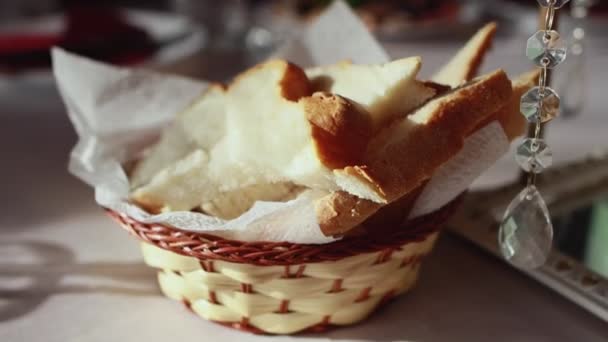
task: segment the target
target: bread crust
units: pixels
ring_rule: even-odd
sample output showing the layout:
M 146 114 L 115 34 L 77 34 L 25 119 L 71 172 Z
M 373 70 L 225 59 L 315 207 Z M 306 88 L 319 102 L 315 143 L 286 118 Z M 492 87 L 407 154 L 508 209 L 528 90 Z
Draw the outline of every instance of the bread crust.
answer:
M 381 189 L 389 203 L 397 201 L 421 186 L 429 178 L 438 167 L 448 160 L 462 148 L 465 138 L 473 132 L 480 122 L 491 116 L 507 103 L 511 97 L 511 84 L 503 70 L 498 70 L 429 102 L 409 117 L 430 110 L 430 117 L 427 123 L 413 128 L 406 136 L 395 142 L 390 141 L 396 127 L 404 122 L 407 118 L 395 122 L 378 136 L 371 140 L 367 165 L 347 168 L 348 172 L 372 182 Z M 343 234 L 365 220 L 381 208 L 384 204 L 365 200 L 344 192 L 335 192 L 318 200 L 316 204 L 316 212 L 321 229 L 325 235 Z
M 286 147 L 290 153 L 303 153 L 294 156 L 308 162 L 310 183 L 322 178 L 331 179 L 331 170 L 362 162 L 362 158 L 371 136 L 371 125 L 369 115 L 362 107 L 347 99 L 336 95 L 321 93 L 310 96 L 311 87 L 305 72 L 295 65 L 283 60 L 272 60 L 256 66 L 238 75 L 225 90 L 228 97 L 263 96 L 272 96 L 275 114 L 282 117 L 281 125 L 268 127 L 280 127 L 286 129 L 297 124 L 301 145 L 296 148 Z M 278 171 L 273 179 L 252 180 L 248 177 L 249 184 L 235 184 L 229 189 L 222 189 L 218 176 L 221 172 L 216 169 L 214 178 L 209 180 L 206 171 L 208 165 L 224 155 L 213 150 L 215 146 L 196 146 L 194 152 L 198 151 L 207 157 L 203 158 L 192 157 L 188 155 L 160 171 L 147 183 L 131 192 L 131 200 L 150 211 L 157 212 L 164 210 L 190 210 L 197 207 L 204 201 L 224 191 L 231 191 L 261 181 L 269 183 L 288 181 L 297 183 L 298 179 L 292 179 Z M 254 142 L 256 137 L 274 133 L 270 129 L 257 131 L 256 136 L 250 134 L 249 141 Z M 250 114 L 247 107 L 243 106 L 234 115 L 238 118 Z M 275 171 L 290 166 L 290 161 L 272 166 Z M 270 82 L 265 84 L 265 94 L 258 94 L 258 82 Z M 187 176 L 198 178 L 199 188 L 193 186 L 194 180 L 187 180 Z M 282 136 L 287 139 L 290 132 L 282 131 Z M 308 128 L 302 125 L 308 121 Z M 263 175 L 257 178 L 268 177 Z M 231 146 L 226 144 L 221 147 Z
M 342 61 L 337 64 L 313 67 L 304 70 L 310 79 L 315 91 L 323 91 L 343 96 L 359 104 L 370 113 L 371 124 L 374 132 L 396 116 L 403 116 L 436 95 L 436 89 L 415 79 L 421 67 L 422 62 L 420 57 L 409 57 L 395 60 L 387 63 L 374 65 L 360 65 L 347 61 Z
M 332 236 L 344 234 L 364 221 L 381 207 L 381 204 L 364 199 L 358 197 L 342 191 L 337 191 L 328 194 L 315 201 L 315 210 L 320 228 L 324 235 L 328 236 Z
M 457 153 L 462 147 L 465 138 L 480 122 L 500 108 L 510 99 L 512 90 L 510 81 L 502 70 L 498 70 L 436 99 L 429 102 L 407 118 L 396 122 L 379 133 L 370 143 L 365 167 L 350 167 L 346 172 L 358 174 L 361 179 L 373 182 L 383 195 L 387 202 L 391 202 L 416 187 L 425 179 L 429 178 L 437 167 Z M 428 117 L 428 121 L 423 124 L 416 124 L 409 118 Z
M 360 106 L 341 96 L 324 92 L 316 92 L 312 96 L 302 98 L 299 102 L 304 108 L 308 120 L 311 125 L 311 132 L 318 156 L 322 163 L 331 169 L 341 168 L 362 162 L 363 153 L 366 149 L 372 133 L 371 126 L 371 120 L 368 113 Z
M 278 80 L 279 94 L 284 98 L 290 101 L 296 102 L 302 97 L 312 95 L 312 86 L 305 73 L 299 66 L 287 61 L 279 59 L 273 59 L 256 65 L 245 71 L 237 75 L 227 87 L 227 91 L 240 81 L 253 75 L 262 68 L 277 68 L 277 70 L 283 70 L 281 79 Z
M 450 61 L 443 66 L 431 79 L 436 82 L 456 87 L 476 76 L 486 54 L 491 47 L 497 29 L 497 25 L 494 21 L 483 26 L 453 57 Z
M 507 137 L 510 141 L 524 134 L 527 128 L 527 122 L 523 115 L 520 112 L 520 101 L 523 94 L 537 84 L 540 74 L 540 70 L 534 70 L 520 75 L 513 80 L 512 84 L 513 92 L 510 101 L 504 106 L 490 117 L 479 124 L 477 128 L 483 127 L 492 121 L 497 120 L 501 125 Z
M 370 116 L 362 106 L 339 95 L 320 92 L 312 94 L 313 88 L 304 71 L 295 65 L 283 60 L 273 60 L 254 67 L 238 75 L 228 86 L 213 85 L 228 92 L 232 86 L 262 67 L 269 66 L 278 68 L 283 71 L 277 85 L 280 96 L 303 107 L 306 118 L 311 127 L 311 134 L 316 154 L 322 164 L 363 184 L 383 198 L 384 204 L 365 199 L 343 191 L 332 192 L 314 202 L 319 225 L 326 236 L 344 235 L 362 223 L 369 229 L 380 229 L 385 226 L 400 223 L 408 213 L 427 181 L 438 167 L 460 151 L 466 137 L 495 120 L 499 122 L 510 140 L 522 134 L 526 127 L 524 118 L 519 114 L 519 96 L 532 87 L 538 77 L 538 72 L 525 73 L 511 83 L 502 71 L 496 71 L 454 90 L 447 86 L 432 82 L 422 83 L 440 95 L 431 100 L 409 115 L 396 115 L 393 120 L 372 137 L 373 131 Z M 482 43 L 477 42 L 477 50 L 463 67 L 463 72 L 458 78 L 458 84 L 473 77 L 479 67 L 496 29 L 496 24 L 490 24 L 480 31 L 483 36 Z M 164 204 L 153 201 L 146 197 L 134 197 L 135 202 L 152 213 L 160 212 Z M 422 113 L 429 118 L 423 122 L 405 123 L 410 119 Z M 407 134 L 398 134 L 403 125 L 408 126 Z M 444 83 L 455 83 L 453 78 Z
M 301 97 L 312 95 L 312 86 L 305 73 L 300 67 L 287 61 L 287 66 L 284 78 L 278 83 L 281 90 L 281 96 L 286 99 L 292 101 L 298 101 Z

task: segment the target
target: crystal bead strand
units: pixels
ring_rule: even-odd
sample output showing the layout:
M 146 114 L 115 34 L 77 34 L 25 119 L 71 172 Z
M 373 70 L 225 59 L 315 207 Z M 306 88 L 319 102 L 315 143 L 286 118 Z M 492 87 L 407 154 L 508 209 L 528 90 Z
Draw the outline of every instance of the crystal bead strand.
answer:
M 538 86 L 532 88 L 522 96 L 520 104 L 520 111 L 530 123 L 535 124 L 533 137 L 525 139 L 517 149 L 516 156 L 516 161 L 528 174 L 527 186 L 514 198 L 507 208 L 500 226 L 498 239 L 500 248 L 503 255 L 509 262 L 518 267 L 530 269 L 538 267 L 544 264 L 551 249 L 553 236 L 553 228 L 546 203 L 535 186 L 536 180 L 536 175 L 551 165 L 552 153 L 545 141 L 541 138 L 542 124 L 554 118 L 558 114 L 560 99 L 556 92 L 547 85 L 547 70 L 553 68 L 565 60 L 566 56 L 566 46 L 560 38 L 559 33 L 552 29 L 556 11 L 570 0 L 538 0 L 539 4 L 546 8 L 544 28 L 536 33 L 527 41 L 526 56 L 536 64 L 541 70 Z

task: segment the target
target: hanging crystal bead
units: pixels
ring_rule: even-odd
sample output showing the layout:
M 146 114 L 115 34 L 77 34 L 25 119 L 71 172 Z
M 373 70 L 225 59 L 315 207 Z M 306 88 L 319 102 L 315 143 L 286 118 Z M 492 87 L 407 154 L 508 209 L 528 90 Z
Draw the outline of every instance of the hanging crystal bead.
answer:
M 553 227 L 549 215 L 548 209 L 543 199 L 537 189 L 534 185 L 530 185 L 521 191 L 512 201 L 509 205 L 504 215 L 499 231 L 499 243 L 500 249 L 503 255 L 509 262 L 518 267 L 523 268 L 536 268 L 544 264 L 551 250 L 553 235 Z
M 549 31 L 541 30 L 536 32 L 533 36 L 528 39 L 526 50 L 526 56 L 535 63 L 538 67 L 546 67 L 550 69 L 556 66 L 565 60 L 567 52 L 567 47 L 564 41 L 560 37 L 559 32 L 552 30 Z
M 540 173 L 550 166 L 552 162 L 552 152 L 543 139 L 527 138 L 518 146 L 516 153 L 516 160 L 521 167 L 527 172 Z
M 553 6 L 555 9 L 559 9 L 560 8 L 570 1 L 571 0 L 538 0 L 538 2 L 541 6 L 545 7 L 549 7 L 553 2 Z
M 545 87 L 542 94 L 540 87 L 534 87 L 525 93 L 522 97 L 520 103 L 520 111 L 530 123 L 537 123 L 538 121 L 545 122 L 549 121 L 555 117 L 558 113 L 560 103 L 560 99 L 556 92 L 551 87 Z

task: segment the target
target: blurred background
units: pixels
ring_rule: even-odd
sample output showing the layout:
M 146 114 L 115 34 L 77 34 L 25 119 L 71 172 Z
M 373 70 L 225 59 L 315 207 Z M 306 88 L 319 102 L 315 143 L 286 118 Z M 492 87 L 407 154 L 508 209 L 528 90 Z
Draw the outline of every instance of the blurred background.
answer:
M 98 60 L 122 66 L 137 66 L 207 80 L 224 81 L 239 71 L 265 58 L 290 37 L 297 34 L 332 2 L 328 0 L 290 0 L 282 1 L 260 0 L 26 0 L 16 1 L 0 0 L 0 113 L 2 154 L 15 167 L 3 170 L 2 179 L 8 180 L 0 200 L 7 213 L 0 220 L 11 224 L 22 219 L 24 208 L 32 208 L 33 213 L 44 216 L 45 212 L 62 213 L 61 204 L 38 197 L 38 193 L 82 194 L 83 201 L 92 205 L 90 190 L 67 174 L 66 165 L 69 152 L 76 140 L 53 82 L 49 50 L 53 45 Z M 533 65 L 524 57 L 525 41 L 539 26 L 539 8 L 536 0 L 352 0 L 348 2 L 393 58 L 422 55 L 424 62 L 422 77 L 428 76 L 441 65 L 484 23 L 493 20 L 500 24 L 493 52 L 486 58 L 485 70 L 504 68 L 512 75 L 531 69 Z M 595 149 L 608 147 L 602 123 L 605 116 L 602 104 L 604 71 L 608 41 L 603 37 L 608 19 L 608 1 L 590 0 L 572 0 L 559 12 L 558 29 L 570 49 L 566 62 L 559 66 L 553 85 L 561 97 L 561 118 L 549 129 L 548 136 L 551 146 L 560 146 L 554 151 L 556 164 L 577 159 Z M 488 188 L 517 179 L 517 166 L 508 155 L 476 183 L 477 187 Z M 38 170 L 45 170 L 44 177 L 32 177 Z M 577 243 L 571 254 L 580 253 L 581 244 Z M 564 234 L 564 245 L 575 240 Z
M 44 217 L 48 214 L 62 215 L 64 206 L 85 203 L 95 208 L 89 189 L 66 173 L 66 161 L 76 138 L 54 84 L 49 49 L 55 45 L 75 53 L 120 66 L 143 67 L 190 77 L 216 81 L 225 81 L 239 71 L 265 58 L 290 37 L 299 33 L 330 4 L 330 0 L 290 0 L 282 1 L 260 0 L 26 0 L 16 1 L 0 0 L 0 125 L 3 131 L 0 135 L 1 154 L 14 167 L 1 170 L 0 179 L 6 180 L 0 203 L 6 214 L 0 217 L 0 225 L 9 226 L 20 221 L 27 212 Z M 424 63 L 422 78 L 429 76 L 453 54 L 483 24 L 491 20 L 499 22 L 498 36 L 483 69 L 505 68 L 511 76 L 534 67 L 524 56 L 526 40 L 539 26 L 539 9 L 537 0 L 351 0 L 348 2 L 393 58 L 422 55 Z M 605 136 L 603 94 L 608 43 L 604 36 L 608 20 L 608 1 L 590 0 L 571 0 L 559 13 L 558 30 L 567 42 L 569 51 L 567 61 L 559 66 L 552 83 L 561 97 L 561 117 L 550 127 L 547 138 L 554 149 L 555 164 L 576 160 L 595 150 L 608 147 Z M 518 169 L 510 154 L 476 182 L 477 188 L 488 188 L 515 181 Z M 574 255 L 585 246 L 569 235 L 563 235 L 564 249 L 571 248 Z M 69 202 L 51 201 L 38 193 L 53 194 L 61 193 Z
M 262 59 L 284 40 L 318 15 L 332 1 L 326 0 L 289 0 L 283 1 L 261 0 L 110 0 L 32 0 L 12 1 L 2 0 L 0 4 L 0 71 L 4 77 L 25 76 L 47 71 L 50 65 L 49 47 L 55 45 L 92 58 L 120 65 L 144 64 L 195 77 L 222 80 L 247 65 Z M 348 2 L 380 40 L 391 43 L 412 41 L 433 42 L 440 41 L 456 43 L 465 39 L 484 22 L 495 20 L 501 24 L 500 34 L 505 36 L 531 32 L 537 25 L 537 2 L 533 0 L 352 0 Z M 575 25 L 575 21 L 584 17 L 589 31 L 599 33 L 597 26 L 608 13 L 608 5 L 605 1 L 591 0 L 570 1 L 569 9 L 562 10 L 563 25 Z
M 81 327 L 82 321 L 90 321 L 97 328 L 119 333 L 130 330 L 152 333 L 143 317 L 127 328 L 105 329 L 108 325 L 93 323 L 114 321 L 117 312 L 135 312 L 134 297 L 95 296 L 110 291 L 90 286 L 87 278 L 72 270 L 71 262 L 80 264 L 97 283 L 99 277 L 113 284 L 118 275 L 143 288 L 144 295 L 157 295 L 153 271 L 144 269 L 134 240 L 111 224 L 94 201 L 93 190 L 66 172 L 69 154 L 77 139 L 53 80 L 49 50 L 54 45 L 94 59 L 122 66 L 141 67 L 202 79 L 224 81 L 246 67 L 266 58 L 292 35 L 297 34 L 329 4 L 330 0 L 78 0 L 0 0 L 0 166 L 0 278 L 10 282 L 0 283 L 0 321 L 12 323 L 9 333 L 40 334 L 27 319 L 50 323 L 47 330 L 58 333 L 57 341 L 64 341 Z M 514 332 L 536 324 L 552 329 L 560 319 L 572 340 L 591 341 L 586 335 L 606 328 L 569 307 L 561 310 L 555 305 L 556 299 L 512 272 L 501 263 L 448 236 L 442 243 L 419 291 L 420 303 L 411 322 L 418 322 L 419 317 L 444 317 L 444 312 L 473 305 L 472 309 L 445 320 L 443 325 L 411 324 L 409 328 L 421 336 L 480 329 L 495 332 L 503 328 Z M 450 58 L 476 30 L 491 19 L 499 23 L 498 35 L 482 71 L 503 68 L 512 76 L 534 67 L 525 56 L 526 40 L 537 30 L 540 20 L 537 0 L 353 0 L 348 2 L 393 58 L 422 55 L 424 64 L 420 77 L 427 77 Z M 572 0 L 559 13 L 559 32 L 568 42 L 569 58 L 556 69 L 553 86 L 561 97 L 561 116 L 547 128 L 547 140 L 554 153 L 554 166 L 577 160 L 595 151 L 608 149 L 606 109 L 608 0 Z M 607 276 L 608 199 L 556 220 L 556 242 L 559 248 Z M 511 152 L 476 182 L 475 188 L 485 189 L 515 181 L 519 171 Z M 11 282 L 11 263 L 31 263 L 40 274 L 30 282 Z M 73 297 L 43 308 L 59 284 L 86 284 L 67 288 L 66 293 L 95 293 L 85 298 Z M 544 314 L 522 309 L 502 294 L 521 291 L 521 303 L 546 308 Z M 173 338 L 186 329 L 178 319 L 172 325 L 158 324 Z M 445 257 L 451 258 L 450 291 L 445 291 L 445 282 L 429 280 L 445 276 Z M 149 305 L 159 305 L 164 311 L 173 308 L 160 299 L 154 304 L 141 298 L 141 312 L 152 312 Z M 493 321 L 485 312 L 496 311 L 501 299 L 504 311 Z M 73 313 L 87 307 L 95 310 L 83 310 L 80 324 L 73 324 Z M 66 264 L 65 270 L 56 275 L 50 266 Z M 393 323 L 402 321 L 403 314 L 394 310 Z M 510 317 L 512 325 L 504 325 L 501 317 Z M 477 321 L 477 329 L 461 329 Z M 593 255 L 584 256 L 591 246 Z
M 282 1 L 260 0 L 26 0 L 16 1 L 0 0 L 0 144 L 2 157 L 13 167 L 1 169 L 0 179 L 6 180 L 0 203 L 5 212 L 0 218 L 3 229 L 22 221 L 24 214 L 39 216 L 65 214 L 64 206 L 87 204 L 87 208 L 94 208 L 91 190 L 67 174 L 66 161 L 76 138 L 54 84 L 49 49 L 55 45 L 75 53 L 115 65 L 148 68 L 205 80 L 225 81 L 239 71 L 266 58 L 290 37 L 302 31 L 332 1 L 326 0 L 290 0 Z M 422 78 L 427 77 L 450 57 L 483 24 L 491 20 L 499 22 L 498 36 L 483 69 L 504 68 L 512 75 L 531 69 L 532 65 L 524 56 L 526 40 L 539 26 L 539 8 L 536 0 L 352 0 L 348 2 L 393 58 L 422 55 L 424 63 Z M 554 149 L 555 164 L 576 160 L 597 149 L 606 149 L 604 95 L 608 41 L 604 36 L 608 20 L 608 1 L 590 0 L 571 0 L 559 13 L 558 30 L 567 42 L 569 51 L 567 61 L 558 67 L 553 84 L 561 98 L 561 117 L 549 128 L 547 140 Z M 487 188 L 514 181 L 519 171 L 510 154 L 476 182 L 476 188 Z M 580 239 L 563 234 L 563 245 Z M 66 202 L 48 200 L 55 194 L 65 196 Z M 580 254 L 581 244 L 577 242 L 572 248 L 572 254 Z

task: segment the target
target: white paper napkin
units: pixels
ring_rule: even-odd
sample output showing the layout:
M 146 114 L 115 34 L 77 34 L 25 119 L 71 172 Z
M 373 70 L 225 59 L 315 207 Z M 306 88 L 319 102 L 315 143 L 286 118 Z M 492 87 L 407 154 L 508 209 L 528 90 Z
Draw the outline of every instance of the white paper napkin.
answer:
M 247 212 L 234 220 L 224 220 L 193 212 L 174 212 L 152 215 L 128 202 L 129 181 L 121 165 L 136 156 L 158 136 L 161 129 L 203 92 L 208 83 L 143 70 L 113 67 L 71 54 L 58 48 L 52 50 L 53 70 L 57 84 L 79 138 L 71 154 L 69 171 L 95 188 L 95 198 L 99 205 L 121 212 L 146 223 L 164 223 L 184 230 L 213 233 L 219 236 L 246 241 L 283 241 L 318 244 L 332 242 L 334 238 L 323 236 L 317 221 L 313 203 L 324 192 L 308 191 L 289 202 L 258 202 Z M 382 63 L 389 60 L 386 53 L 359 19 L 343 1 L 336 1 L 308 27 L 275 54 L 303 66 L 329 64 L 348 58 L 356 63 Z M 508 143 L 499 125 L 495 122 L 468 138 L 464 150 L 442 167 L 427 185 L 414 207 L 412 217 L 430 212 L 444 205 L 469 186 L 474 179 L 506 151 Z

